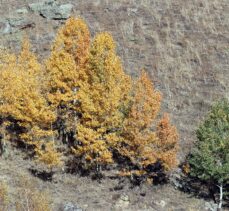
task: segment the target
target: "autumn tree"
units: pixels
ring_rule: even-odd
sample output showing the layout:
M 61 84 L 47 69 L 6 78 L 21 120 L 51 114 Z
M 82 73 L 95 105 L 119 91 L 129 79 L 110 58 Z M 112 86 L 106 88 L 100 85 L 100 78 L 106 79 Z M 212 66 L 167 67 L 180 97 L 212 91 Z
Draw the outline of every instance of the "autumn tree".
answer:
M 153 149 L 153 146 L 157 138 L 156 133 L 151 130 L 151 126 L 155 119 L 160 109 L 161 97 L 160 93 L 154 89 L 150 80 L 147 74 L 143 71 L 140 76 L 138 80 L 134 84 L 132 93 L 130 110 L 128 115 L 124 122 L 124 126 L 122 134 L 123 138 L 122 142 L 120 142 L 119 150 L 121 154 L 129 159 L 134 165 L 138 166 L 140 170 L 144 169 L 148 165 L 157 161 L 157 157 L 156 153 Z
M 55 150 L 56 146 L 54 141 L 50 141 L 46 143 L 45 144 L 44 150 L 42 147 L 43 147 L 41 144 L 39 148 L 36 148 L 36 152 L 38 156 L 38 161 L 45 164 L 49 169 L 51 172 L 53 169 L 53 168 L 62 166 L 63 165 L 63 161 L 61 160 L 62 154 L 59 152 Z
M 163 166 L 165 170 L 170 170 L 175 167 L 177 166 L 178 162 L 177 158 L 178 148 L 179 150 L 178 141 L 178 134 L 177 130 L 175 126 L 171 125 L 168 114 L 164 114 L 162 118 L 157 125 L 157 131 L 156 131 L 158 139 L 155 149 L 157 154 L 158 159 L 161 163 Z
M 75 153 L 79 156 L 81 156 L 86 163 L 99 165 L 101 164 L 112 163 L 112 158 L 111 147 L 115 145 L 119 141 L 119 137 L 117 134 L 120 130 L 124 117 L 122 110 L 124 110 L 127 105 L 128 94 L 130 87 L 130 79 L 124 72 L 119 58 L 116 54 L 116 46 L 112 37 L 109 33 L 99 33 L 94 39 L 91 47 L 86 72 L 87 76 L 87 80 L 83 86 L 79 89 L 78 96 L 80 104 L 80 111 L 82 116 L 78 125 L 77 126 L 77 135 L 78 145 L 75 150 Z
M 9 133 L 13 135 L 14 133 L 26 144 L 34 145 L 37 150 L 42 146 L 45 147 L 46 142 L 52 138 L 54 134 L 52 130 L 52 124 L 55 120 L 55 114 L 49 107 L 45 98 L 42 93 L 43 84 L 40 82 L 43 77 L 43 73 L 41 65 L 38 62 L 35 55 L 30 50 L 30 45 L 28 40 L 24 39 L 22 46 L 22 49 L 19 55 L 9 54 L 1 55 L 0 72 L 0 117 L 2 120 L 2 125 L 4 128 L 7 121 L 8 128 L 17 128 L 17 130 Z
M 85 22 L 81 19 L 70 18 L 66 22 L 64 26 L 59 30 L 55 40 L 53 44 L 52 49 L 51 55 L 48 59 L 46 63 L 46 67 L 48 82 L 48 98 L 51 105 L 55 110 L 56 108 L 58 114 L 57 125 L 58 131 L 59 129 L 60 136 L 68 138 L 71 133 L 75 134 L 75 125 L 77 121 L 78 100 L 76 94 L 79 88 L 83 83 L 86 79 L 85 68 L 88 59 L 90 42 L 90 34 L 87 26 Z
M 224 99 L 212 106 L 211 110 L 204 121 L 199 127 L 197 131 L 197 140 L 194 148 L 189 159 L 190 168 L 190 172 L 191 176 L 194 176 L 208 183 L 209 187 L 215 186 L 218 187 L 220 195 L 219 204 L 219 209 L 221 209 L 223 204 L 224 193 L 227 192 L 226 187 L 229 183 L 229 104 L 228 100 Z
M 52 49 L 52 51 L 58 51 L 63 50 L 72 55 L 76 63 L 77 68 L 78 67 L 84 67 L 87 62 L 88 56 L 89 56 L 90 40 L 90 33 L 87 25 L 83 19 L 79 18 L 73 18 L 73 17 L 68 19 L 63 27 L 59 30 L 54 42 Z
M 46 164 L 50 169 L 61 164 L 61 155 L 56 149 L 57 145 L 56 138 L 56 130 L 58 130 L 59 136 L 68 143 L 81 164 L 85 167 L 99 170 L 101 166 L 112 163 L 116 154 L 123 156 L 130 161 L 132 166 L 143 172 L 149 166 L 160 162 L 165 170 L 169 170 L 176 165 L 177 142 L 178 138 L 176 130 L 170 123 L 167 114 L 157 123 L 157 117 L 159 113 L 161 102 L 161 94 L 155 90 L 147 74 L 143 71 L 138 80 L 133 82 L 129 76 L 125 74 L 121 61 L 116 52 L 116 45 L 111 35 L 107 32 L 99 33 L 90 43 L 90 34 L 86 24 L 81 18 L 70 18 L 58 32 L 51 49 L 51 53 L 43 66 L 38 62 L 36 57 L 30 50 L 30 44 L 26 38 L 23 42 L 22 49 L 19 55 L 0 53 L 0 133 L 4 140 L 11 139 L 13 135 L 25 143 L 34 146 L 38 160 Z M 13 133 L 9 133 L 10 137 L 6 134 L 13 128 Z
M 54 125 L 58 130 L 61 138 L 68 138 L 68 133 L 74 128 L 70 125 L 77 122 L 74 121 L 75 115 L 73 115 L 76 110 L 76 105 L 73 103 L 77 101 L 76 94 L 74 91 L 78 85 L 77 81 L 78 77 L 75 62 L 72 56 L 63 50 L 60 51 L 54 52 L 53 51 L 51 57 L 47 60 L 46 66 L 48 77 L 48 100 L 52 109 L 56 111 L 57 115 L 57 120 Z
M 158 124 L 156 131 L 153 126 L 157 121 L 157 116 L 159 112 L 161 103 L 161 94 L 157 91 L 154 88 L 149 77 L 145 71 L 142 71 L 141 75 L 134 85 L 132 93 L 130 110 L 128 115 L 124 122 L 124 125 L 122 133 L 122 140 L 119 145 L 118 151 L 120 152 L 122 156 L 127 157 L 132 163 L 133 167 L 137 167 L 137 171 L 134 172 L 140 174 L 145 174 L 147 167 L 151 166 L 159 162 L 161 163 L 165 170 L 169 170 L 176 165 L 176 158 L 178 139 L 176 128 L 170 125 L 169 120 L 167 115 L 164 116 L 162 120 Z

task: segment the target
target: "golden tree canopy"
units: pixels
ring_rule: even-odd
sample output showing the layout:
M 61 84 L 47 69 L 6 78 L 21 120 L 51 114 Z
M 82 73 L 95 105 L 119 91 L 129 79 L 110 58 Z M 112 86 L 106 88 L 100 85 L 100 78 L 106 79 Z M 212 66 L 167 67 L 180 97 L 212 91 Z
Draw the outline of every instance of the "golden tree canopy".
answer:
M 0 66 L 0 117 L 4 120 L 11 119 L 9 124 L 17 124 L 24 129 L 19 133 L 20 139 L 26 143 L 35 145 L 37 149 L 48 141 L 53 137 L 54 133 L 52 129 L 52 124 L 56 118 L 55 113 L 50 108 L 43 94 L 43 84 L 40 82 L 43 78 L 43 73 L 42 66 L 38 62 L 35 55 L 30 50 L 29 40 L 25 39 L 22 45 L 22 50 L 18 56 L 12 54 L 0 55 Z
M 121 153 L 126 156 L 135 164 L 139 165 L 141 168 L 157 161 L 157 156 L 153 147 L 154 144 L 157 139 L 156 133 L 151 130 L 151 127 L 154 122 L 157 115 L 159 111 L 161 102 L 161 94 L 153 88 L 153 86 L 146 72 L 142 71 L 141 75 L 133 87 L 133 95 L 131 101 L 131 105 L 129 113 L 127 118 L 125 119 L 123 133 L 123 141 L 119 149 Z
M 65 24 L 59 31 L 54 42 L 53 46 L 52 51 L 59 51 L 63 49 L 68 53 L 72 55 L 74 58 L 77 66 L 80 67 L 84 66 L 88 58 L 90 45 L 90 33 L 87 25 L 83 19 L 79 18 L 74 18 L 72 17 L 67 20 Z
M 46 66 L 47 75 L 48 79 L 48 85 L 49 89 L 48 98 L 51 103 L 52 106 L 57 107 L 62 104 L 66 105 L 70 102 L 75 98 L 76 98 L 74 90 L 78 87 L 78 71 L 77 73 L 75 62 L 73 57 L 68 53 L 67 53 L 63 50 L 59 51 L 54 51 L 50 57 L 47 61 Z
M 19 55 L 0 53 L 0 132 L 4 133 L 4 137 L 8 137 L 6 134 L 9 124 L 16 124 L 20 129 L 14 131 L 23 142 L 33 144 L 39 160 L 48 165 L 51 169 L 61 163 L 61 155 L 57 149 L 55 130 L 59 131 L 59 136 L 68 143 L 68 149 L 72 149 L 80 162 L 86 166 L 100 166 L 114 162 L 115 156 L 126 157 L 133 169 L 138 169 L 140 173 L 146 172 L 147 167 L 160 162 L 165 170 L 170 170 L 177 165 L 176 155 L 178 150 L 178 135 L 175 127 L 171 125 L 167 114 L 158 122 L 157 118 L 160 111 L 162 96 L 154 87 L 147 73 L 144 70 L 135 82 L 125 73 L 120 59 L 116 52 L 116 45 L 110 33 L 104 32 L 97 34 L 91 42 L 89 30 L 85 22 L 79 18 L 70 18 L 58 32 L 51 49 L 51 54 L 46 60 L 44 66 L 38 62 L 37 58 L 30 50 L 30 44 L 27 38 L 24 39 Z
M 59 128 L 63 128 L 59 132 L 66 135 L 67 138 L 70 131 L 75 131 L 75 125 L 77 121 L 78 102 L 77 93 L 79 88 L 84 85 L 87 76 L 85 70 L 87 63 L 89 54 L 90 40 L 90 34 L 88 28 L 86 24 L 82 19 L 78 18 L 71 18 L 66 21 L 65 25 L 59 30 L 53 45 L 50 57 L 47 59 L 46 66 L 46 74 L 48 81 L 48 99 L 52 107 L 57 111 L 58 115 Z
M 125 105 L 130 87 L 130 79 L 124 72 L 119 58 L 116 54 L 116 50 L 114 41 L 112 37 L 109 33 L 100 33 L 95 38 L 92 44 L 86 71 L 88 79 L 84 86 L 81 87 L 78 94 L 82 116 L 80 120 L 80 124 L 77 128 L 78 132 L 77 138 L 81 141 L 82 145 L 78 147 L 79 155 L 86 152 L 91 153 L 90 159 L 103 160 L 103 162 L 111 162 L 111 152 L 108 151 L 109 147 L 117 142 L 119 138 L 116 134 L 122 124 L 123 118 L 124 118 L 121 109 L 127 105 Z
M 23 124 L 30 124 L 28 125 L 38 124 L 43 127 L 48 127 L 49 124 L 55 120 L 55 115 L 49 108 L 47 103 L 45 99 L 42 95 L 42 84 L 39 80 L 42 75 L 42 68 L 39 64 L 34 54 L 29 51 L 29 45 L 27 39 L 23 44 L 22 50 L 18 57 L 12 54 L 9 54 L 5 56 L 4 60 L 1 61 L 0 81 L 0 96 L 1 102 L 0 106 L 1 116 L 11 116 Z

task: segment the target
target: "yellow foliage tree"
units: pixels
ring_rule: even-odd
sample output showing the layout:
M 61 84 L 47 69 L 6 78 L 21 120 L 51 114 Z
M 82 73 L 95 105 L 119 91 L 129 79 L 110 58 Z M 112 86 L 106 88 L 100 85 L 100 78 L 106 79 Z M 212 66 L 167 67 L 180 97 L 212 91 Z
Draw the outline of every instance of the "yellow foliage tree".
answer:
M 59 51 L 63 49 L 68 53 L 73 56 L 76 63 L 77 67 L 83 67 L 87 63 L 88 55 L 89 57 L 90 39 L 90 33 L 87 25 L 83 19 L 79 18 L 73 18 L 73 17 L 68 19 L 63 27 L 59 30 L 56 38 L 53 45 L 52 50 L 53 51 Z
M 55 110 L 57 114 L 57 120 L 54 125 L 57 127 L 59 132 L 59 136 L 63 139 L 64 138 L 68 138 L 70 131 L 74 132 L 75 126 L 77 119 L 77 114 L 76 116 L 77 108 L 77 102 L 76 91 L 79 85 L 78 82 L 78 74 L 73 56 L 63 50 L 59 51 L 54 51 L 51 56 L 48 60 L 46 64 L 46 68 L 48 77 L 48 93 L 47 97 L 53 110 Z
M 80 110 L 82 117 L 77 127 L 77 137 L 79 144 L 75 151 L 77 155 L 82 156 L 85 160 L 87 162 L 95 164 L 103 164 L 112 162 L 112 154 L 109 149 L 117 143 L 120 137 L 117 134 L 122 124 L 124 117 L 122 110 L 127 106 L 128 96 L 130 85 L 130 79 L 124 72 L 119 58 L 116 54 L 116 47 L 112 36 L 108 33 L 100 33 L 95 37 L 91 47 L 86 72 L 87 76 L 87 80 L 79 90 L 78 97 L 80 104 Z
M 41 65 L 38 62 L 35 55 L 30 50 L 29 40 L 25 39 L 22 45 L 22 50 L 18 56 L 10 54 L 1 55 L 0 68 L 0 116 L 3 122 L 7 122 L 12 124 L 16 124 L 20 127 L 20 131 L 16 131 L 22 141 L 28 144 L 34 145 L 38 148 L 54 135 L 52 128 L 52 124 L 55 120 L 56 117 L 54 112 L 49 107 L 45 98 L 42 94 L 43 83 L 39 82 L 43 79 L 43 73 Z
M 76 93 L 86 79 L 85 68 L 88 59 L 90 42 L 90 34 L 87 26 L 85 22 L 81 19 L 69 18 L 65 24 L 59 31 L 53 45 L 51 54 L 50 58 L 46 61 L 46 68 L 48 80 L 48 98 L 53 108 L 57 109 L 58 115 L 58 126 L 60 135 L 68 138 L 68 134 L 71 132 L 75 133 L 75 125 L 77 121 L 78 100 L 76 94 Z
M 113 162 L 113 151 L 117 152 L 126 158 L 143 173 L 147 166 L 160 162 L 165 170 L 169 170 L 177 164 L 176 157 L 178 146 L 178 135 L 175 127 L 170 124 L 168 116 L 164 116 L 155 127 L 161 103 L 161 94 L 155 90 L 147 74 L 143 70 L 137 82 L 133 82 L 124 72 L 120 59 L 116 53 L 116 45 L 111 35 L 105 32 L 97 34 L 90 44 L 90 32 L 85 22 L 79 18 L 70 18 L 59 31 L 51 49 L 51 56 L 46 60 L 44 68 L 38 61 L 36 57 L 30 50 L 28 38 L 23 41 L 22 49 L 19 55 L 0 53 L 0 133 L 8 140 L 7 131 L 13 124 L 18 126 L 16 133 L 21 140 L 28 144 L 33 144 L 39 160 L 51 168 L 61 164 L 61 155 L 56 149 L 55 136 L 55 128 L 61 137 L 70 137 L 75 144 L 72 148 L 76 156 L 86 165 L 99 167 Z
M 63 163 L 61 159 L 62 155 L 61 153 L 56 151 L 55 148 L 55 143 L 51 141 L 47 143 L 43 145 L 45 146 L 40 145 L 40 148 L 36 148 L 36 151 L 38 155 L 38 161 L 42 162 L 43 163 L 52 171 L 54 167 L 58 167 L 62 165 Z
M 51 56 L 48 60 L 46 64 L 46 69 L 48 74 L 48 78 L 49 80 L 48 85 L 49 89 L 48 98 L 51 103 L 51 105 L 55 108 L 59 106 L 63 106 L 67 104 L 73 100 L 75 95 L 73 91 L 74 88 L 78 86 L 77 81 L 78 78 L 77 75 L 75 62 L 72 56 L 63 50 L 59 51 L 54 51 Z
M 151 130 L 152 125 L 155 121 L 155 119 L 159 111 L 161 102 L 161 94 L 153 88 L 153 86 L 147 74 L 143 71 L 137 81 L 133 87 L 133 95 L 131 101 L 131 105 L 130 110 L 128 116 L 125 120 L 124 124 L 124 128 L 122 133 L 123 139 L 119 146 L 119 151 L 123 156 L 128 157 L 133 164 L 139 167 L 140 170 L 144 169 L 147 165 L 155 163 L 157 160 L 157 154 L 154 148 L 155 143 L 157 140 L 157 136 L 155 132 Z

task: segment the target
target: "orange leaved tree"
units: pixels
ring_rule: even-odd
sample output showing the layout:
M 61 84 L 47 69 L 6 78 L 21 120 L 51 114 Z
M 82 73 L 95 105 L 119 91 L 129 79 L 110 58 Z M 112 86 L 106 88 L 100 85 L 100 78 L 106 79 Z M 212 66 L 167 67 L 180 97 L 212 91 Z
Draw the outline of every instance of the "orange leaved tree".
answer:
M 153 151 L 153 146 L 157 138 L 156 133 L 151 130 L 152 123 L 154 123 L 156 117 L 159 111 L 161 102 L 161 94 L 153 88 L 152 84 L 146 72 L 142 72 L 139 78 L 133 86 L 130 110 L 128 115 L 124 122 L 124 126 L 122 134 L 123 140 L 120 144 L 119 150 L 121 154 L 129 158 L 133 164 L 139 166 L 140 169 L 142 169 L 149 164 L 157 162 L 157 156 L 154 150 Z
M 164 114 L 161 120 L 158 122 L 157 127 L 157 134 L 158 140 L 156 144 L 157 154 L 159 160 L 162 164 L 165 170 L 170 170 L 175 167 L 177 166 L 178 162 L 177 157 L 177 153 L 179 148 L 178 143 L 178 134 L 177 130 L 175 126 L 171 125 L 168 114 Z
M 73 56 L 76 63 L 77 67 L 83 67 L 87 63 L 88 55 L 89 57 L 90 39 L 90 33 L 87 25 L 83 19 L 79 18 L 73 18 L 73 17 L 68 19 L 63 27 L 59 30 L 56 38 L 53 45 L 52 50 L 53 51 L 65 50 L 65 51 Z
M 137 169 L 138 173 L 145 174 L 147 167 L 151 166 L 159 162 L 164 166 L 165 166 L 167 170 L 174 166 L 176 163 L 177 137 L 177 133 L 174 127 L 171 126 L 168 121 L 168 117 L 166 116 L 162 119 L 158 125 L 157 130 L 153 129 L 155 124 L 157 121 L 157 116 L 159 112 L 161 103 L 161 94 L 155 90 L 146 72 L 142 71 L 142 72 L 139 78 L 133 86 L 132 91 L 131 104 L 128 116 L 127 117 L 124 122 L 124 125 L 122 133 L 122 140 L 119 144 L 118 150 L 121 155 L 127 158 L 132 164 L 135 169 Z M 169 160 L 168 156 L 171 156 L 171 160 Z
M 126 110 L 128 95 L 130 87 L 130 79 L 124 72 L 119 58 L 116 54 L 116 47 L 112 36 L 108 33 L 99 33 L 94 39 L 91 48 L 86 72 L 87 76 L 87 80 L 83 86 L 79 89 L 78 96 L 80 104 L 80 111 L 82 116 L 77 127 L 77 133 L 78 145 L 74 151 L 78 156 L 82 157 L 85 163 L 98 165 L 112 162 L 112 157 L 111 148 L 118 142 L 120 138 L 117 134 L 120 130 L 124 117 L 122 110 Z

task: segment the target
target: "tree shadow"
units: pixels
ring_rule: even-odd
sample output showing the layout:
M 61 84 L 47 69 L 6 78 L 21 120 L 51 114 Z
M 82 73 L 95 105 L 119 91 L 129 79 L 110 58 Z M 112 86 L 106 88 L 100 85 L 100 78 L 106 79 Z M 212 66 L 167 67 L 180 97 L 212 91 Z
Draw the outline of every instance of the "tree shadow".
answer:
M 196 177 L 191 176 L 190 174 L 186 174 L 182 172 L 179 176 L 179 180 L 177 177 L 176 181 L 179 185 L 178 187 L 176 184 L 176 189 L 177 189 L 183 192 L 190 194 L 190 198 L 191 197 L 201 198 L 207 201 L 212 200 L 214 201 L 214 203 L 218 204 L 219 200 L 219 187 L 218 187 L 213 183 L 215 182 L 209 182 L 203 181 Z M 229 207 L 229 195 L 224 195 L 223 206 L 224 207 Z M 229 185 L 226 185 L 224 188 L 225 192 L 228 192 L 229 194 Z
M 52 171 L 47 172 L 49 171 L 43 171 L 45 170 L 41 171 L 36 169 L 30 168 L 29 169 L 30 173 L 34 176 L 42 180 L 43 181 L 52 181 L 53 179 L 54 172 Z

